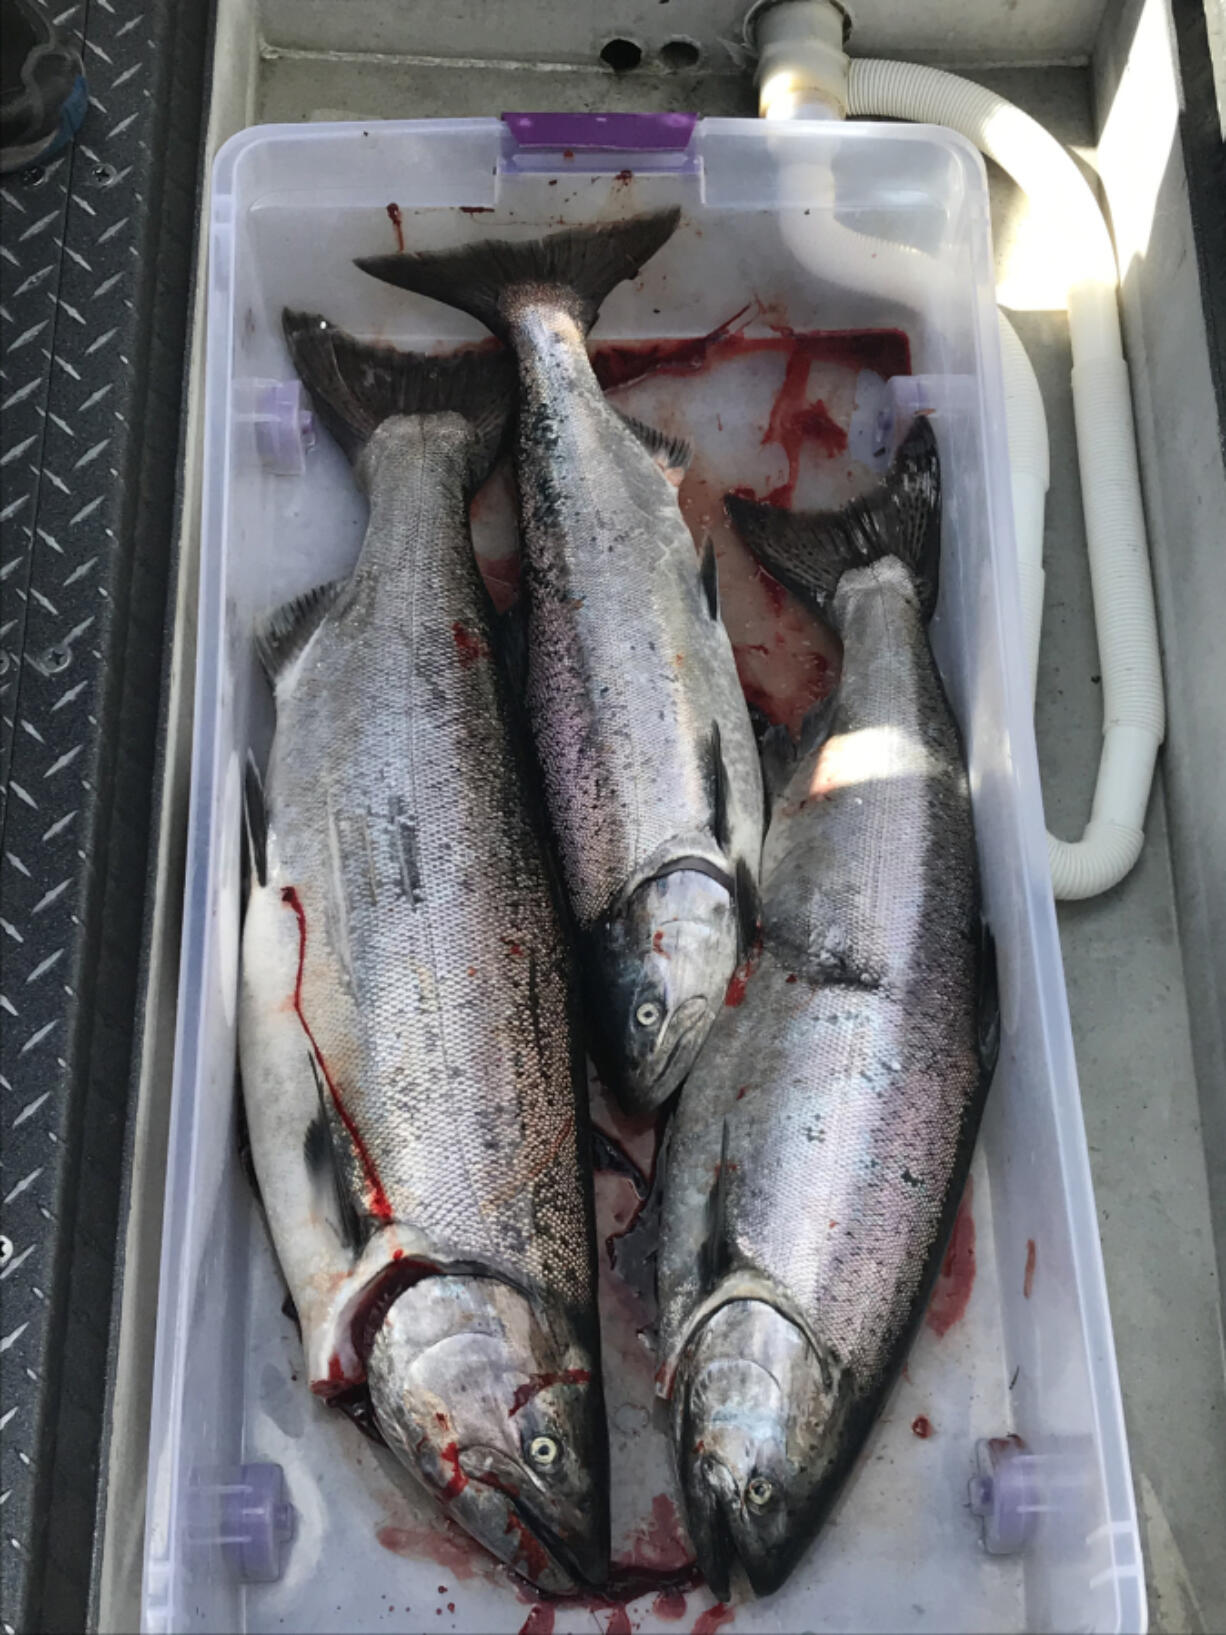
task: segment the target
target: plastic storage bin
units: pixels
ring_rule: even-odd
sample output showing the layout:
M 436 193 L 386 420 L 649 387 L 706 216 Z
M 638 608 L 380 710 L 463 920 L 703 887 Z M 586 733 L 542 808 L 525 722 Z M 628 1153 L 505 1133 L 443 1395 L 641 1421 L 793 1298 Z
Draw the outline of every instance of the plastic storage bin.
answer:
M 735 1606 L 735 1630 L 1141 1630 L 1145 1617 L 1138 1537 L 1047 863 L 1013 555 L 985 176 L 978 155 L 951 132 L 929 127 L 544 117 L 252 129 L 217 157 L 212 201 L 206 453 L 193 787 L 153 1402 L 144 1599 L 148 1630 L 712 1630 L 725 1620 L 706 1593 L 531 1609 L 512 1581 L 401 1487 L 377 1448 L 308 1393 L 278 1271 L 240 1163 L 235 1116 L 235 1013 L 239 934 L 241 766 L 248 746 L 267 744 L 272 707 L 250 651 L 253 617 L 352 562 L 366 511 L 339 450 L 314 434 L 279 334 L 282 305 L 315 309 L 360 334 L 419 348 L 473 343 L 485 333 L 464 315 L 367 279 L 351 265 L 356 255 L 534 229 L 680 202 L 684 224 L 636 283 L 614 291 L 592 336 L 630 407 L 695 437 L 711 492 L 688 495 L 694 526 L 718 526 L 718 494 L 751 466 L 758 493 L 781 482 L 800 504 L 833 503 L 868 485 L 887 457 L 891 416 L 899 402 L 935 411 L 946 493 L 941 599 L 933 641 L 968 748 L 986 900 L 1000 959 L 1003 1047 L 971 1182 L 928 1324 L 837 1511 L 789 1584 L 774 1598 Z M 681 1560 L 667 1461 L 632 1330 L 609 1349 L 615 1555 L 651 1568 Z M 826 228 L 832 243 L 852 230 L 909 247 L 930 271 L 904 307 L 858 286 L 828 255 L 804 256 Z M 810 386 L 837 434 L 787 447 L 762 435 L 786 354 L 800 331 L 842 334 L 840 344 L 816 345 Z M 495 564 L 508 561 L 508 499 L 495 482 L 474 512 L 479 549 Z M 666 368 L 625 367 L 654 351 Z M 769 692 L 773 658 L 754 673 Z

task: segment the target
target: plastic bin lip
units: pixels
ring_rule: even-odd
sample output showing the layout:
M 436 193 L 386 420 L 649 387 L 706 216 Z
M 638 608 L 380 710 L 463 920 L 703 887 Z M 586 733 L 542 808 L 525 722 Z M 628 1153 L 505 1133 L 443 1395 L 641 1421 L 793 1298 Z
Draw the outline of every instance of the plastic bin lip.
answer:
M 206 425 L 200 640 L 197 660 L 192 795 L 181 963 L 180 1023 L 175 1052 L 171 1152 L 195 1143 L 205 1085 L 206 1005 L 216 1002 L 193 978 L 214 982 L 218 864 L 212 820 L 234 753 L 218 706 L 227 620 L 223 559 L 229 525 L 228 405 L 234 374 L 236 243 L 262 188 L 252 188 L 243 168 L 260 150 L 291 142 L 299 153 L 336 144 L 393 144 L 400 135 L 486 133 L 496 154 L 502 120 L 485 115 L 473 118 L 265 125 L 241 130 L 220 148 L 213 163 L 213 238 L 207 371 L 212 407 Z M 1122 1414 L 1052 897 L 1045 869 L 1037 762 L 1027 699 L 1021 713 L 1012 708 L 1025 692 L 1020 637 L 1008 618 L 1011 553 L 1008 508 L 989 492 L 995 547 L 993 606 L 980 612 L 1000 650 L 1013 751 L 1006 775 L 1011 794 L 1008 843 L 1021 863 L 1024 982 L 1035 991 L 1031 1002 L 1043 1035 L 1041 1073 L 1053 1105 L 1053 1133 L 1047 1147 L 1069 1219 L 1077 1349 L 1084 1351 L 1096 1467 L 1108 1507 L 1099 1535 L 1109 1544 L 1109 1563 L 1095 1581 L 1114 1585 L 1114 1621 L 1097 1627 L 1144 1631 L 1146 1607 Z M 207 1201 L 185 1182 L 187 1169 L 167 1177 L 154 1409 L 145 1617 L 152 1621 L 166 1602 L 157 1591 L 161 1575 L 182 1570 L 177 1559 L 165 1563 L 167 1510 L 178 1504 L 181 1426 L 191 1410 L 185 1399 L 193 1249 Z M 969 265 L 977 287 L 978 317 L 973 328 L 973 366 L 981 406 L 1000 388 L 992 302 L 986 167 L 978 150 L 958 134 L 940 126 L 802 121 L 778 128 L 755 119 L 714 117 L 695 122 L 689 149 L 700 156 L 710 139 L 732 137 L 748 146 L 784 140 L 802 155 L 873 141 L 929 146 L 954 156 L 965 183 L 958 208 L 971 232 Z M 1009 480 L 1002 427 L 991 427 L 983 439 L 984 472 L 990 492 Z
M 661 131 L 665 119 L 688 122 L 685 143 L 676 139 L 681 125 L 675 127 L 672 141 L 603 140 L 578 138 L 570 144 L 557 137 L 556 145 L 628 151 L 638 146 L 654 150 L 691 148 L 701 153 L 704 135 L 732 135 L 750 142 L 814 143 L 833 147 L 850 142 L 879 140 L 887 130 L 892 141 L 937 145 L 957 156 L 979 182 L 985 214 L 988 202 L 988 179 L 983 155 L 967 138 L 945 126 L 915 122 L 902 124 L 878 120 L 833 121 L 797 119 L 781 125 L 746 116 L 618 115 L 618 131 L 633 118 L 656 122 Z M 230 136 L 217 150 L 212 167 L 213 201 L 233 195 L 239 180 L 240 165 L 251 150 L 290 140 L 295 144 L 394 139 L 397 135 L 437 130 L 441 136 L 466 131 L 511 132 L 520 147 L 531 150 L 543 144 L 518 135 L 518 121 L 539 120 L 567 122 L 607 116 L 515 113 L 473 116 L 453 120 L 436 118 L 265 124 L 246 127 Z M 546 146 L 555 146 L 552 135 Z

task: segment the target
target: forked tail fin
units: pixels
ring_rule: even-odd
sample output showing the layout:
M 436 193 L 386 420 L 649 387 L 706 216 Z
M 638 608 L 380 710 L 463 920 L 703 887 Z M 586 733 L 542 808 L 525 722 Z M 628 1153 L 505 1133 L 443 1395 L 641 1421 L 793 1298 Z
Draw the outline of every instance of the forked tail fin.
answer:
M 883 483 L 873 491 L 835 511 L 800 513 L 727 494 L 724 503 L 729 519 L 750 551 L 774 577 L 811 606 L 825 612 L 844 573 L 885 557 L 895 556 L 912 573 L 924 619 L 930 618 L 936 602 L 939 578 L 941 515 L 940 466 L 935 436 L 927 417 L 918 417 L 899 448 Z
M 469 312 L 499 336 L 506 337 L 508 302 L 525 289 L 554 291 L 587 333 L 607 295 L 620 283 L 635 276 L 643 264 L 663 246 L 678 225 L 681 210 L 674 208 L 618 221 L 573 228 L 531 240 L 487 240 L 442 252 L 389 254 L 359 259 L 355 265 L 376 278 Z

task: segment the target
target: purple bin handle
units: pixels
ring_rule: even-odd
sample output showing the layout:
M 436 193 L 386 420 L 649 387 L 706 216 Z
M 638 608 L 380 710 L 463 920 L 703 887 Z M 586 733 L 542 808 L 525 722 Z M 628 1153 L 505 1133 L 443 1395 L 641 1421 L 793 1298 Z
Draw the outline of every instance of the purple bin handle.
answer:
M 501 116 L 520 148 L 585 151 L 683 151 L 688 147 L 696 121 L 696 115 L 676 112 L 595 114 L 504 112 Z

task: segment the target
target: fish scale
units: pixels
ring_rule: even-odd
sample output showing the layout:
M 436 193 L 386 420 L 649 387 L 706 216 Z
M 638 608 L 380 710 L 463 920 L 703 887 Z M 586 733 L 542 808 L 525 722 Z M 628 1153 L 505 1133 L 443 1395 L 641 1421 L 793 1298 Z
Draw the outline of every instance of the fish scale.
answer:
M 499 1263 L 512 1254 L 524 1275 L 582 1295 L 586 1268 L 572 1100 L 558 1090 L 570 1084 L 568 998 L 560 929 L 519 787 L 520 777 L 494 667 L 492 630 L 472 552 L 456 548 L 446 501 L 447 455 L 435 433 L 408 421 L 388 422 L 365 457 L 372 500 L 369 542 L 350 588 L 278 694 L 278 728 L 268 772 L 273 878 L 294 882 L 307 921 L 301 1004 L 397 1220 L 410 1219 L 450 1257 Z M 412 834 L 421 893 L 408 890 L 401 861 L 406 831 Z M 563 1189 L 535 1186 L 554 1163 L 572 1179 Z M 328 809 L 349 855 L 337 859 L 321 809 Z M 355 1157 L 352 1184 L 360 1197 L 370 1180 Z M 342 1125 L 334 1131 L 339 1152 L 353 1151 Z M 400 708 L 372 709 L 379 698 L 404 700 Z M 457 1097 L 470 1099 L 470 1118 L 458 1117 Z
M 926 625 L 934 599 L 940 489 L 932 431 L 922 421 L 900 450 L 884 491 L 839 513 L 809 518 L 730 499 L 729 512 L 750 547 L 773 573 L 831 618 L 844 643 L 841 683 L 789 760 L 776 736 L 767 759 L 784 765 L 763 850 L 762 949 L 736 998 L 717 1020 L 682 1092 L 668 1153 L 660 1262 L 662 1389 L 672 1395 L 675 1444 L 691 1528 L 703 1567 L 720 1590 L 738 1556 L 757 1592 L 766 1594 L 785 1578 L 833 1502 L 903 1361 L 943 1250 L 967 1170 L 991 1063 L 983 1028 L 991 1023 L 973 822 L 960 737 L 930 651 Z
M 521 358 L 522 415 L 519 456 L 529 628 L 528 700 L 570 901 L 580 925 L 590 925 L 663 862 L 688 851 L 731 873 L 728 852 L 711 832 L 711 779 L 704 753 L 716 721 L 726 757 L 738 757 L 731 772 L 737 836 L 755 829 L 753 748 L 726 631 L 704 611 L 695 550 L 672 489 L 647 449 L 605 398 L 590 368 L 578 326 L 566 315 L 529 307 L 513 323 Z
M 674 208 L 529 239 L 490 239 L 448 250 L 367 258 L 357 264 L 378 278 L 466 309 L 487 324 L 514 353 L 519 379 L 516 456 L 522 542 L 522 614 L 527 640 L 526 702 L 561 874 L 579 937 L 589 1045 L 604 1080 L 627 1107 L 643 1113 L 662 1105 L 680 1084 L 708 1029 L 754 915 L 762 829 L 761 781 L 753 737 L 729 639 L 719 616 L 714 547 L 697 554 L 679 508 L 676 485 L 690 452 L 664 431 L 629 421 L 606 401 L 586 353 L 586 336 L 606 295 L 667 243 L 681 216 Z
M 248 772 L 248 827 L 253 876 L 243 933 L 239 1044 L 252 1158 L 279 1259 L 298 1313 L 312 1391 L 350 1401 L 367 1389 L 365 1421 L 418 1483 L 495 1555 L 542 1589 L 564 1594 L 608 1571 L 607 1450 L 600 1377 L 592 1182 L 570 956 L 489 603 L 472 551 L 468 502 L 496 456 L 509 401 L 509 372 L 500 358 L 427 359 L 361 344 L 316 316 L 286 313 L 286 340 L 323 421 L 352 459 L 371 511 L 359 562 L 346 582 L 316 589 L 262 621 L 255 642 L 276 690 L 276 728 L 263 792 Z

